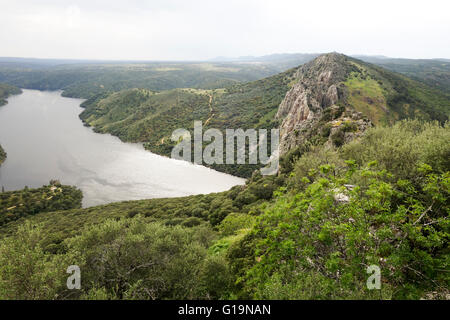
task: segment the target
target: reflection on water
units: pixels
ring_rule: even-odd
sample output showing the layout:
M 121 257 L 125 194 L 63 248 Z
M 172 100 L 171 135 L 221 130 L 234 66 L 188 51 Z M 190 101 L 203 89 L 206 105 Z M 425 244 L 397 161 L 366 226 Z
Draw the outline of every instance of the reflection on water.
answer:
M 243 184 L 244 180 L 200 166 L 159 156 L 146 151 L 138 144 L 123 143 L 117 138 L 110 135 L 94 133 L 90 128 L 84 127 L 78 116 L 82 109 L 79 105 L 82 100 L 61 97 L 59 92 L 45 92 L 33 90 L 23 90 L 23 94 L 8 98 L 9 103 L 0 108 L 0 143 L 8 154 L 7 160 L 0 168 L 0 186 L 4 186 L 7 191 L 27 187 L 38 187 L 48 183 L 50 179 L 59 179 L 61 183 L 78 186 L 84 193 L 83 206 L 89 206 L 124 200 L 134 200 L 148 198 L 180 196 L 223 191 L 237 184 Z

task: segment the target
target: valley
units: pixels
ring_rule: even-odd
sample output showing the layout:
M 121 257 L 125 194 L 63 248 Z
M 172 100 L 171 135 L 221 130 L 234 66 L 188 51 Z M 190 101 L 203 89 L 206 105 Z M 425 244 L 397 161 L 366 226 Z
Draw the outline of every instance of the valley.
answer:
M 170 141 L 170 135 L 177 128 L 189 128 L 192 134 L 194 120 L 202 120 L 207 128 L 216 128 L 224 132 L 226 128 L 265 128 L 270 129 L 280 126 L 280 119 L 275 116 L 282 101 L 299 79 L 300 68 L 295 68 L 280 74 L 252 82 L 234 85 L 226 88 L 206 91 L 190 89 L 178 89 L 156 93 L 142 89 L 125 90 L 106 95 L 102 94 L 89 99 L 81 105 L 86 109 L 80 116 L 83 121 L 94 128 L 98 132 L 109 133 L 117 136 L 124 141 L 143 142 L 146 149 L 161 155 L 169 156 L 174 143 Z M 334 84 L 340 95 L 335 104 L 361 112 L 376 124 L 388 124 L 401 119 L 417 117 L 426 120 L 438 120 L 445 123 L 449 114 L 450 97 L 428 86 L 405 77 L 349 57 L 332 54 L 334 61 L 328 63 L 329 72 L 337 72 L 341 74 Z M 257 169 L 257 165 L 215 165 L 210 166 L 216 170 L 247 178 Z M 212 119 L 210 105 L 215 112 Z M 304 86 L 315 86 L 314 82 Z M 333 69 L 337 65 L 341 70 Z M 208 101 L 212 96 L 212 104 Z
M 151 86 L 146 74 L 144 83 L 133 71 L 116 77 L 95 71 L 91 82 L 57 84 L 53 89 L 64 89 L 64 94 L 86 98 L 76 113 L 76 122 L 90 137 L 85 140 L 75 137 L 64 145 L 87 145 L 93 138 L 102 141 L 85 152 L 91 155 L 108 141 L 141 143 L 139 158 L 162 159 L 154 168 L 164 179 L 173 174 L 168 186 L 177 186 L 193 165 L 183 162 L 163 170 L 174 144 L 170 140 L 171 133 L 178 128 L 193 130 L 193 122 L 200 119 L 206 128 L 216 128 L 222 131 L 228 128 L 280 128 L 280 170 L 276 175 L 263 176 L 257 171 L 262 165 L 211 165 L 213 169 L 246 178 L 246 182 L 234 180 L 221 190 L 213 190 L 222 174 L 204 167 L 200 168 L 214 172 L 204 185 L 205 194 L 180 196 L 159 194 L 157 199 L 122 201 L 80 208 L 80 191 L 66 186 L 58 199 L 49 197 L 49 185 L 35 189 L 0 193 L 4 220 L 0 227 L 0 297 L 8 299 L 369 299 L 447 299 L 448 295 L 450 144 L 450 97 L 420 72 L 413 79 L 373 64 L 337 53 L 313 56 L 285 71 L 256 72 L 249 76 L 246 67 L 231 78 L 229 66 L 212 64 L 206 73 L 196 73 L 191 82 L 165 82 L 179 66 L 158 66 L 165 72 Z M 1 79 L 27 86 L 50 86 L 62 79 L 60 68 L 76 68 L 69 66 L 46 70 L 4 72 Z M 75 264 L 82 268 L 85 286 L 76 292 L 66 289 L 66 273 L 60 266 Z M 366 266 L 379 265 L 382 271 L 383 283 L 380 290 L 368 290 Z M 123 173 L 123 180 L 129 179 L 138 163 L 132 161 L 130 167 L 111 166 L 111 173 Z M 95 157 L 94 173 L 108 166 L 109 157 Z M 19 271 L 23 268 L 40 272 L 30 285 L 10 285 L 28 283 L 29 275 Z M 21 157 L 13 158 L 14 147 L 4 144 L 12 155 L 3 166 L 19 162 Z M 186 189 L 192 192 L 192 180 L 198 183 L 199 175 L 186 177 Z M 102 76 L 112 82 L 102 88 L 94 84 Z M 211 76 L 210 69 L 216 71 L 210 86 L 199 80 Z M 14 130 L 9 128 L 0 133 L 0 139 Z M 122 155 L 130 155 L 131 149 L 127 148 Z M 56 100 L 65 99 L 48 92 Z M 24 89 L 23 98 L 32 91 Z M 47 291 L 39 290 L 45 282 Z M 145 177 L 143 168 L 137 175 Z M 133 192 L 144 189 L 139 185 Z M 79 149 L 71 156 L 77 158 Z

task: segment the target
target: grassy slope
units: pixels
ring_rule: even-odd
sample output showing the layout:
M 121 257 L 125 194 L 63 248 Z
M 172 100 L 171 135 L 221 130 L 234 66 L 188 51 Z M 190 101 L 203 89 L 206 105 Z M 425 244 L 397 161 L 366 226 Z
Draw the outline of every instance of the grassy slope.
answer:
M 158 93 L 154 93 L 144 89 L 131 89 L 112 94 L 91 106 L 89 99 L 84 105 L 86 109 L 80 116 L 86 123 L 92 126 L 99 132 L 108 132 L 118 136 L 124 141 L 145 142 L 155 145 L 164 137 L 170 136 L 171 132 L 177 128 L 191 126 L 194 119 L 206 119 L 209 113 L 208 102 L 208 91 L 176 89 Z
M 7 64 L 0 67 L 0 81 L 7 82 L 24 88 L 44 90 L 64 90 L 63 96 L 82 98 L 90 98 L 96 94 L 133 88 L 145 88 L 158 91 L 189 87 L 209 89 L 221 87 L 235 83 L 256 80 L 279 72 L 271 66 L 259 64 L 203 63 L 163 63 L 159 62 L 149 63 L 137 63 L 79 64 L 52 66 L 44 66 L 40 68 L 32 68 L 15 64 Z
M 391 123 L 396 120 L 407 118 L 420 118 L 426 120 L 438 120 L 442 122 L 446 121 L 450 115 L 450 97 L 444 93 L 440 91 L 396 73 L 387 70 L 358 60 L 350 59 L 354 67 L 344 84 L 347 89 L 346 103 L 351 107 L 365 114 L 376 124 L 383 123 Z

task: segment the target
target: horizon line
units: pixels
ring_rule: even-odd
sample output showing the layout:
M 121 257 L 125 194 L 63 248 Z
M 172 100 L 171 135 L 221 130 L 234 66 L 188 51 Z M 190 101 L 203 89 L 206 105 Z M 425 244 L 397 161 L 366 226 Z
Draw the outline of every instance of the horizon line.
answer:
M 0 59 L 13 59 L 32 60 L 61 61 L 84 62 L 100 62 L 104 63 L 125 62 L 132 62 L 136 63 L 141 62 L 182 62 L 186 63 L 205 62 L 250 62 L 254 59 L 257 60 L 266 57 L 280 55 L 320 55 L 334 52 L 341 53 L 336 51 L 329 51 L 331 52 L 315 53 L 304 53 L 300 52 L 292 53 L 274 53 L 263 55 L 252 55 L 230 56 L 219 56 L 211 58 L 199 59 L 166 59 L 168 60 L 160 59 L 111 59 L 89 58 L 45 58 L 25 56 L 0 56 Z M 377 54 L 343 54 L 352 57 L 368 57 L 384 59 L 393 59 L 416 60 L 450 60 L 450 58 L 437 57 L 433 58 L 415 58 L 393 57 Z

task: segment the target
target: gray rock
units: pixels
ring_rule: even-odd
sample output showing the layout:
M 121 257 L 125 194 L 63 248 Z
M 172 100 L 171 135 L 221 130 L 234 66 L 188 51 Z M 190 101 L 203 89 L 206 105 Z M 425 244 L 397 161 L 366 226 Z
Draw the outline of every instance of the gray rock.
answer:
M 342 99 L 346 88 L 342 84 L 352 70 L 352 66 L 345 55 L 335 53 L 331 53 L 320 56 L 314 60 L 300 67 L 295 74 L 296 82 L 288 92 L 279 107 L 276 117 L 282 121 L 280 129 L 280 154 L 282 155 L 291 149 L 304 143 L 316 133 L 318 123 L 322 119 L 323 113 L 327 108 L 340 109 L 337 105 Z M 331 123 L 331 135 L 339 130 L 341 125 L 345 121 L 351 121 L 356 123 L 357 129 L 355 132 L 345 132 L 343 141 L 347 142 L 359 136 L 371 123 L 366 120 L 361 113 L 349 109 L 342 117 Z

